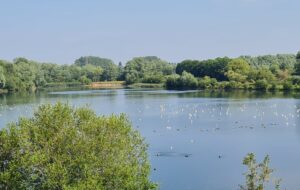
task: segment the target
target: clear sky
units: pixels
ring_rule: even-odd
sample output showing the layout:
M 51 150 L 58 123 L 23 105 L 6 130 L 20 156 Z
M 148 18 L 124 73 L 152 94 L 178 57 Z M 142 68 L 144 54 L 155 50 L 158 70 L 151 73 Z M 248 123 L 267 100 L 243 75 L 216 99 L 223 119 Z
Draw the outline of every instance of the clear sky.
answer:
M 203 59 L 224 56 L 235 57 L 241 55 L 255 55 L 285 53 L 296 53 L 300 48 L 300 0 L 294 0 L 1 0 L 0 7 L 0 59 L 12 60 L 13 58 L 22 56 L 31 59 L 45 62 L 66 63 L 72 63 L 77 58 L 84 55 L 93 55 L 112 59 L 116 62 L 120 61 L 125 62 L 135 56 L 155 55 L 171 62 L 176 62 L 186 59 Z

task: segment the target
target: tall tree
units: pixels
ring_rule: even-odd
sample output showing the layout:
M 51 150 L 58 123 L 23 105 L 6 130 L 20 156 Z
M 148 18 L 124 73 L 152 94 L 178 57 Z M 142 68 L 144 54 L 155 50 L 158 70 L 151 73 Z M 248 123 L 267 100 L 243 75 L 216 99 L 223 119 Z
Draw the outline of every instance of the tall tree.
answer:
M 299 51 L 296 56 L 297 63 L 295 64 L 294 69 L 294 74 L 296 75 L 300 75 L 300 51 Z
M 5 71 L 3 67 L 4 66 L 0 66 L 0 88 L 4 88 L 6 83 Z

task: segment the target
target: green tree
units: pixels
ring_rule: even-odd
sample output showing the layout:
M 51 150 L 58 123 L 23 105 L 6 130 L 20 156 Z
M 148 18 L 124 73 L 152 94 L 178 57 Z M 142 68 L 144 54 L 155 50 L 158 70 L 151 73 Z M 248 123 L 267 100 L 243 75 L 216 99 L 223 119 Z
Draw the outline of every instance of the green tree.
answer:
M 103 71 L 103 70 L 100 66 L 96 66 L 89 64 L 82 66 L 82 71 L 87 78 L 88 78 L 92 81 L 97 82 L 95 81 L 100 81 L 102 77 Z
M 58 103 L 54 105 L 46 105 L 40 106 L 31 119 L 22 118 L 16 123 L 10 125 L 0 131 L 0 189 L 63 190 L 61 189 L 92 190 L 97 189 L 102 190 L 121 189 L 134 190 L 138 189 L 145 190 L 156 188 L 156 185 L 149 181 L 149 177 L 150 167 L 147 155 L 147 146 L 143 139 L 137 131 L 133 130 L 130 123 L 125 115 L 97 116 L 92 110 L 85 108 L 79 108 L 75 109 L 65 104 Z
M 266 156 L 265 157 L 262 163 L 257 163 L 255 156 L 253 153 L 249 153 L 244 159 L 242 164 L 248 167 L 248 171 L 244 174 L 246 178 L 246 184 L 244 185 L 240 185 L 240 189 L 243 190 L 264 190 L 266 185 L 269 181 L 270 180 L 270 176 L 273 172 L 273 170 L 269 166 L 270 159 L 268 155 Z M 278 190 L 280 189 L 280 180 L 276 180 L 275 183 L 275 189 Z
M 36 76 L 38 72 L 37 65 L 36 63 L 25 60 L 27 59 L 21 58 L 17 58 L 19 59 L 16 59 L 14 64 L 10 65 L 11 68 L 9 69 L 8 74 L 10 75 L 9 79 L 10 78 L 7 82 L 8 88 L 11 88 L 12 90 L 23 91 L 34 91 L 36 87 L 35 82 Z
M 184 89 L 196 89 L 198 85 L 198 82 L 196 78 L 190 73 L 184 71 L 180 77 L 179 80 L 179 86 Z
M 260 90 L 267 90 L 268 88 L 268 81 L 264 79 L 260 79 L 256 81 L 255 82 L 255 89 Z
M 0 88 L 4 88 L 6 84 L 6 82 L 5 69 L 4 70 L 3 66 L 0 65 Z
M 112 60 L 104 58 L 102 58 L 94 56 L 84 56 L 86 57 L 81 57 L 75 61 L 74 65 L 82 67 L 88 65 L 92 65 L 97 67 L 101 67 L 103 70 L 101 77 L 101 80 L 104 81 L 112 81 L 117 79 L 119 75 L 119 70 L 118 66 L 114 64 Z
M 230 58 L 226 57 L 223 58 L 219 58 L 206 60 L 202 61 L 194 60 L 187 60 L 183 61 L 176 66 L 176 73 L 181 75 L 183 71 L 184 71 L 188 72 L 192 74 L 196 77 L 200 77 L 201 78 L 207 76 L 217 79 L 219 81 L 223 81 L 228 79 L 225 75 L 226 69 L 228 64 L 231 60 Z
M 173 65 L 154 56 L 148 56 L 144 57 L 138 57 L 131 59 L 133 60 L 128 61 L 124 69 L 124 73 L 126 84 L 130 84 L 138 82 L 148 82 L 153 83 L 151 82 L 157 83 L 162 82 L 162 77 L 174 73 L 174 67 Z
M 296 75 L 300 75 L 300 51 L 299 51 L 296 56 L 297 63 L 295 64 L 294 69 L 294 74 Z
M 251 69 L 250 65 L 244 60 L 242 59 L 232 59 L 234 60 L 230 61 L 227 67 L 227 71 L 225 74 L 231 82 L 232 81 L 241 82 L 245 82 L 247 79 L 249 73 Z
M 166 80 L 165 85 L 167 89 L 177 89 L 178 87 L 178 83 L 180 76 L 181 75 L 175 74 L 168 76 Z

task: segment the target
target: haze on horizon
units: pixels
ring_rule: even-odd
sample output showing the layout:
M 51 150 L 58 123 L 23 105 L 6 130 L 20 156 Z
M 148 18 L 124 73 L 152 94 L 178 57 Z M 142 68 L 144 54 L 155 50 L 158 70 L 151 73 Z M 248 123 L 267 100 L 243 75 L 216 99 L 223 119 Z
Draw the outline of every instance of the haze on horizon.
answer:
M 256 55 L 286 53 L 296 53 L 300 48 L 300 27 L 299 23 L 300 13 L 300 1 L 296 0 L 191 0 L 184 1 L 178 0 L 154 0 L 150 1 L 142 0 L 129 0 L 125 1 L 117 0 L 102 1 L 96 0 L 81 1 L 77 0 L 53 0 L 49 1 L 29 0 L 23 1 L 19 0 L 1 1 L 0 12 L 0 22 L 1 26 L 0 35 L 0 59 L 12 60 L 16 57 L 25 57 L 29 59 L 46 62 L 62 63 L 71 63 L 80 56 L 91 55 L 113 59 L 115 62 L 122 61 L 123 63 L 136 56 L 154 55 L 171 62 L 178 62 L 184 59 L 204 59 L 222 56 L 236 57 L 242 55 Z

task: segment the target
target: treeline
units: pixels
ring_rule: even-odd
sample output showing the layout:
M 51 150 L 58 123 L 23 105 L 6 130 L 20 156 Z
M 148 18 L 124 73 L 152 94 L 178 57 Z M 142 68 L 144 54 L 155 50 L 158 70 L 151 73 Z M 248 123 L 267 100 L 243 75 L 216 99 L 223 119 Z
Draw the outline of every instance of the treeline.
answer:
M 166 75 L 174 74 L 175 70 L 175 65 L 162 60 L 154 56 L 132 58 L 134 59 L 128 61 L 124 68 L 120 62 L 117 66 L 112 60 L 93 56 L 87 56 L 77 59 L 72 65 L 62 65 L 50 63 L 40 63 L 22 58 L 17 58 L 12 62 L 0 60 L 0 89 L 11 91 L 33 91 L 37 88 L 61 86 L 59 85 L 70 86 L 88 84 L 92 82 L 107 81 L 125 80 L 127 84 L 140 83 L 164 83 Z
M 287 90 L 291 90 L 293 89 L 300 90 L 300 52 L 296 55 L 277 55 L 273 56 L 269 55 L 256 57 L 244 56 L 232 59 L 227 57 L 223 58 L 219 58 L 201 61 L 195 60 L 186 60 L 176 65 L 176 73 L 166 78 L 166 87 L 170 89 L 242 89 L 277 90 L 275 89 Z
M 89 84 L 92 82 L 105 81 L 114 81 L 118 80 L 125 81 L 128 85 L 136 83 L 159 84 L 163 84 L 169 89 L 190 89 L 207 88 L 238 89 L 300 89 L 300 52 L 296 55 L 290 54 L 269 55 L 256 57 L 242 56 L 234 59 L 226 57 L 206 60 L 201 61 L 197 60 L 185 60 L 177 64 L 173 64 L 154 56 L 137 57 L 127 62 L 124 67 L 121 62 L 117 65 L 112 60 L 93 56 L 80 57 L 70 65 L 62 65 L 50 63 L 40 63 L 22 58 L 17 58 L 12 62 L 0 60 L 0 89 L 10 91 L 33 91 L 38 88 L 53 87 L 61 85 L 67 86 Z
M 12 62 L 0 61 L 0 86 L 2 89 L 6 89 L 10 91 L 31 91 L 41 87 L 48 87 L 62 85 L 73 85 L 88 84 L 94 81 L 110 81 L 120 79 L 123 68 L 114 64 L 111 60 L 95 57 L 81 57 L 75 61 L 73 65 L 62 65 L 50 63 L 40 63 L 33 61 L 28 60 L 24 58 L 17 58 Z

